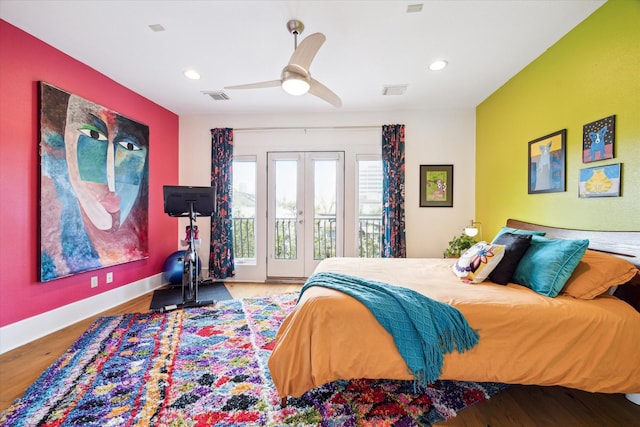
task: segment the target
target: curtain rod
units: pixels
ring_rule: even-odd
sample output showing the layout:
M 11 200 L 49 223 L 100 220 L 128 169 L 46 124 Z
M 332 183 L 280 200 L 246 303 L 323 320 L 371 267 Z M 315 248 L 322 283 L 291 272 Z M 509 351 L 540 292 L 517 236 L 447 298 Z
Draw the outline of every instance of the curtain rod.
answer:
M 269 130 L 305 130 L 334 129 L 381 129 L 383 125 L 363 125 L 361 126 L 311 126 L 289 127 L 259 127 L 237 128 L 231 128 L 235 131 L 246 131 Z

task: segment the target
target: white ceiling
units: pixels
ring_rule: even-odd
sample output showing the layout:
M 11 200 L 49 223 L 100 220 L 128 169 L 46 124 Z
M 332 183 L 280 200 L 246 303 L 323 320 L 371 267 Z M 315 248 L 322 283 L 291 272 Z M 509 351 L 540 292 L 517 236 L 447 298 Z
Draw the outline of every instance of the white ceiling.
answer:
M 134 91 L 179 115 L 199 114 L 413 110 L 473 108 L 603 4 L 604 0 L 402 0 L 313 1 L 237 0 L 233 1 L 151 0 L 0 0 L 0 17 L 95 69 Z M 294 48 L 293 37 L 286 28 L 287 20 L 300 19 L 306 27 L 299 40 L 315 32 L 322 32 L 327 38 L 310 67 L 311 75 L 342 97 L 343 107 L 339 110 L 309 94 L 297 97 L 285 94 L 280 87 L 249 90 L 225 90 L 231 100 L 215 101 L 201 92 L 222 90 L 226 86 L 278 79 Z M 382 96 L 383 85 L 409 85 L 403 96 Z M 447 59 L 449 66 L 441 72 L 428 71 L 428 63 L 439 58 Z M 197 81 L 187 80 L 182 73 L 185 68 L 196 68 L 203 77 Z M 421 3 L 425 6 L 420 13 L 407 13 L 407 6 Z M 148 27 L 160 23 L 167 31 L 155 33 Z

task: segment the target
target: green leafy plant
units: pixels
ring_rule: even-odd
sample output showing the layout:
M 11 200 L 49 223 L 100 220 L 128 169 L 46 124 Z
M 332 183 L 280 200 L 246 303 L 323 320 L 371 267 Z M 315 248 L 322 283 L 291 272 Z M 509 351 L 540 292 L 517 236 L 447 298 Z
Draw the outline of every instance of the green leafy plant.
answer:
M 459 236 L 454 237 L 448 244 L 448 248 L 444 250 L 443 254 L 445 258 L 455 258 L 459 257 L 465 250 L 473 246 L 477 242 L 473 237 L 467 236 L 464 232 Z

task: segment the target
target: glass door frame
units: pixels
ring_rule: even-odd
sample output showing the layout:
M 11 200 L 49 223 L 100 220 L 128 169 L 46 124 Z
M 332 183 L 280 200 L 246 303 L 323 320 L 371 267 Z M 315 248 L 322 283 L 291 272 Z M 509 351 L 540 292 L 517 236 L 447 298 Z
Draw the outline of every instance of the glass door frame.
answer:
M 315 172 L 314 161 L 332 159 L 337 161 L 336 172 L 336 256 L 342 256 L 344 252 L 344 185 L 344 152 L 338 151 L 288 151 L 284 152 L 267 152 L 267 264 L 266 268 L 267 278 L 305 278 L 312 274 L 320 260 L 314 259 L 315 190 L 314 185 Z M 275 241 L 276 237 L 275 224 L 276 219 L 275 198 L 275 188 L 271 188 L 275 182 L 275 162 L 293 160 L 298 161 L 297 168 L 296 204 L 296 259 L 278 259 L 275 255 Z

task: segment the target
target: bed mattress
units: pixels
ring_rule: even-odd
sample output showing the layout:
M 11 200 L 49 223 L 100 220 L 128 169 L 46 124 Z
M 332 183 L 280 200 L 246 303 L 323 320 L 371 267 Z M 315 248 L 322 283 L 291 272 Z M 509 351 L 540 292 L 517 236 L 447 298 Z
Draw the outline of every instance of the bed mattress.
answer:
M 589 301 L 563 296 L 548 298 L 517 284 L 498 285 L 488 281 L 477 284 L 462 283 L 450 270 L 455 259 L 388 259 L 332 258 L 321 262 L 316 271 L 337 272 L 409 288 L 436 300 L 457 307 L 480 336 L 479 342 L 473 349 L 461 354 L 456 352 L 445 355 L 441 379 L 472 381 L 489 381 L 516 384 L 559 385 L 594 392 L 640 393 L 640 314 L 627 304 L 606 294 Z M 278 333 L 275 346 L 268 363 L 274 383 L 280 396 L 298 396 L 311 389 L 333 380 L 358 378 L 413 379 L 412 375 L 396 348 L 393 339 L 363 304 L 346 294 L 322 287 L 312 287 L 305 292 L 293 311 L 284 321 Z

